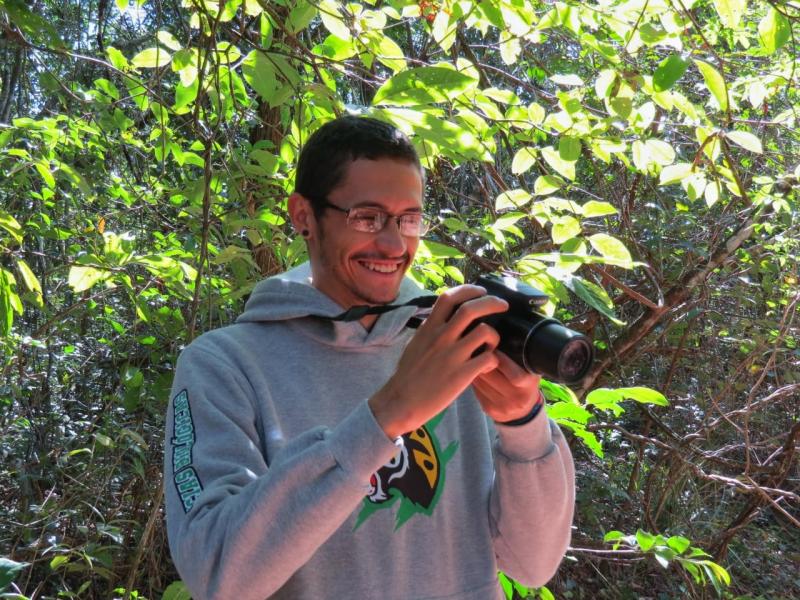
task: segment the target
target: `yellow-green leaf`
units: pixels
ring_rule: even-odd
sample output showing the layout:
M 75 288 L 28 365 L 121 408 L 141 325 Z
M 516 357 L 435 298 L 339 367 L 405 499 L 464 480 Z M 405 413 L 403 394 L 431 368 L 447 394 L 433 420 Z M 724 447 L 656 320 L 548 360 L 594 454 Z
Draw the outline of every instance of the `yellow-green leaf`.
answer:
M 575 161 L 569 161 L 562 159 L 558 151 L 549 146 L 541 149 L 542 155 L 543 156 L 548 165 L 552 167 L 556 172 L 570 180 L 574 180 L 576 175 L 575 172 Z
M 512 161 L 512 172 L 515 174 L 521 174 L 527 172 L 535 162 L 536 154 L 536 149 L 531 147 L 521 147 L 515 154 Z
M 772 7 L 767 14 L 760 22 L 758 28 L 759 40 L 761 45 L 768 54 L 772 54 L 788 42 L 791 37 L 791 26 L 787 18 Z
M 606 259 L 608 263 L 625 268 L 633 268 L 633 263 L 632 258 L 629 251 L 621 241 L 614 237 L 603 233 L 599 233 L 593 235 L 588 238 L 592 247 Z
M 523 189 L 514 189 L 502 193 L 496 198 L 495 207 L 496 210 L 502 210 L 510 208 L 515 208 L 527 204 L 531 199 L 531 195 Z
M 758 137 L 749 132 L 738 130 L 732 131 L 725 134 L 726 138 L 741 147 L 752 152 L 759 154 L 763 153 L 762 145 Z
M 165 30 L 157 31 L 157 37 L 159 41 L 163 45 L 171 50 L 176 51 L 181 50 L 182 46 L 180 42 L 175 38 L 173 34 Z
M 581 233 L 581 226 L 578 220 L 570 216 L 561 216 L 552 220 L 552 227 L 551 236 L 554 243 L 559 244 L 563 243 Z
M 131 62 L 135 67 L 144 68 L 152 68 L 161 67 L 169 64 L 171 57 L 170 53 L 159 47 L 152 47 L 143 50 L 133 57 Z
M 713 3 L 722 23 L 727 27 L 733 29 L 737 28 L 747 6 L 747 0 L 714 0 Z
M 322 21 L 329 32 L 343 40 L 347 40 L 351 39 L 351 33 L 342 16 L 340 9 L 340 3 L 333 0 L 322 0 L 318 3 L 319 13 Z
M 40 307 L 43 307 L 42 293 L 42 289 L 39 281 L 24 259 L 19 259 L 17 262 L 17 267 L 23 282 L 28 290 L 34 294 L 35 304 Z
M 705 81 L 706 86 L 712 94 L 720 108 L 720 110 L 725 111 L 728 109 L 728 100 L 726 84 L 722 75 L 711 65 L 703 61 L 698 60 L 694 60 Z
M 692 170 L 692 163 L 676 163 L 678 164 L 668 166 L 663 169 L 660 174 L 660 179 L 659 181 L 660 185 L 667 185 L 680 182 L 691 174 Z
M 108 279 L 110 275 L 109 271 L 87 266 L 72 266 L 69 272 L 68 279 L 68 284 L 72 287 L 74 292 L 81 292 L 89 289 L 99 282 Z
M 0 209 L 0 227 L 10 234 L 17 243 L 21 243 L 23 239 L 23 231 L 21 226 L 17 220 L 10 214 Z
M 564 182 L 559 177 L 551 175 L 545 175 L 537 178 L 534 184 L 534 195 L 541 196 L 548 195 L 557 191 L 563 186 Z

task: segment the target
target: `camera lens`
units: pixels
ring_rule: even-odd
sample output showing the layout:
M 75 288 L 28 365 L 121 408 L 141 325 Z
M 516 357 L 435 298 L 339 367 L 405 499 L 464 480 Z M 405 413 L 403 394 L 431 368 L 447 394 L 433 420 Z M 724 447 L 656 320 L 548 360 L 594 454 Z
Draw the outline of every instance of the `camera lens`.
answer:
M 583 338 L 574 338 L 565 345 L 559 356 L 557 370 L 561 379 L 568 382 L 573 382 L 581 380 L 591 364 L 593 353 L 592 349 L 587 340 Z

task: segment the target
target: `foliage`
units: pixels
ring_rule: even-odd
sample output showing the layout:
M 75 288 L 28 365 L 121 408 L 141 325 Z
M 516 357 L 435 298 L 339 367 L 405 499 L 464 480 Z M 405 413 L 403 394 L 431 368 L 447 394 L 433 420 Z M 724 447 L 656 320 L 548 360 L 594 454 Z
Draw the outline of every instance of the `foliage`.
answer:
M 798 238 L 797 29 L 799 3 L 745 0 L 446 0 L 341 2 L 334 0 L 185 0 L 179 3 L 0 0 L 0 357 L 0 450 L 1 586 L 30 597 L 180 596 L 164 541 L 160 485 L 162 420 L 176 354 L 204 330 L 231 322 L 257 280 L 304 260 L 303 245 L 287 224 L 285 209 L 299 147 L 322 122 L 350 111 L 389 120 L 410 134 L 428 169 L 427 202 L 439 225 L 421 247 L 411 275 L 434 291 L 498 269 L 515 273 L 551 296 L 545 310 L 594 337 L 598 359 L 580 390 L 544 383 L 550 414 L 571 432 L 580 486 L 574 538 L 568 561 L 540 597 L 631 597 L 673 592 L 700 597 L 726 579 L 673 547 L 668 540 L 690 538 L 732 573 L 730 593 L 800 594 L 791 575 L 798 548 L 798 397 L 800 386 Z M 607 551 L 603 531 L 654 531 L 618 541 L 626 548 Z M 641 552 L 683 565 L 684 569 L 660 569 Z

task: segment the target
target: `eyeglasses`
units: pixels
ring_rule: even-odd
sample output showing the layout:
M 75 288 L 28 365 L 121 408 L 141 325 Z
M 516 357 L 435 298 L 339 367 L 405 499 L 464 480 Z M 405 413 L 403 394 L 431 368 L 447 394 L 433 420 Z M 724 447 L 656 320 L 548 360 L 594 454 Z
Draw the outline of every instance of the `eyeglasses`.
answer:
M 382 231 L 389 219 L 394 219 L 398 225 L 401 235 L 409 237 L 420 237 L 426 234 L 431 226 L 430 218 L 423 213 L 414 212 L 397 215 L 392 215 L 381 209 L 373 207 L 357 207 L 345 209 L 335 205 L 323 199 L 320 203 L 323 207 L 337 210 L 346 214 L 348 227 L 359 232 L 370 233 L 377 233 Z

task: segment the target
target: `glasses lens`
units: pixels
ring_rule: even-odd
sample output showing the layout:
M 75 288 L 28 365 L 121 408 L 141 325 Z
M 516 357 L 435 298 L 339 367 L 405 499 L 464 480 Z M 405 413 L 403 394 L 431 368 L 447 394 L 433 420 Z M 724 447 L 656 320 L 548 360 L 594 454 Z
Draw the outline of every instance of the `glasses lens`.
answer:
M 413 237 L 419 237 L 426 234 L 430 226 L 427 216 L 421 213 L 411 213 L 411 214 L 400 215 L 400 231 L 402 235 Z
M 383 227 L 385 223 L 387 214 L 379 210 L 368 208 L 355 208 L 350 210 L 348 217 L 348 225 L 358 231 L 369 233 L 375 233 L 380 231 Z

